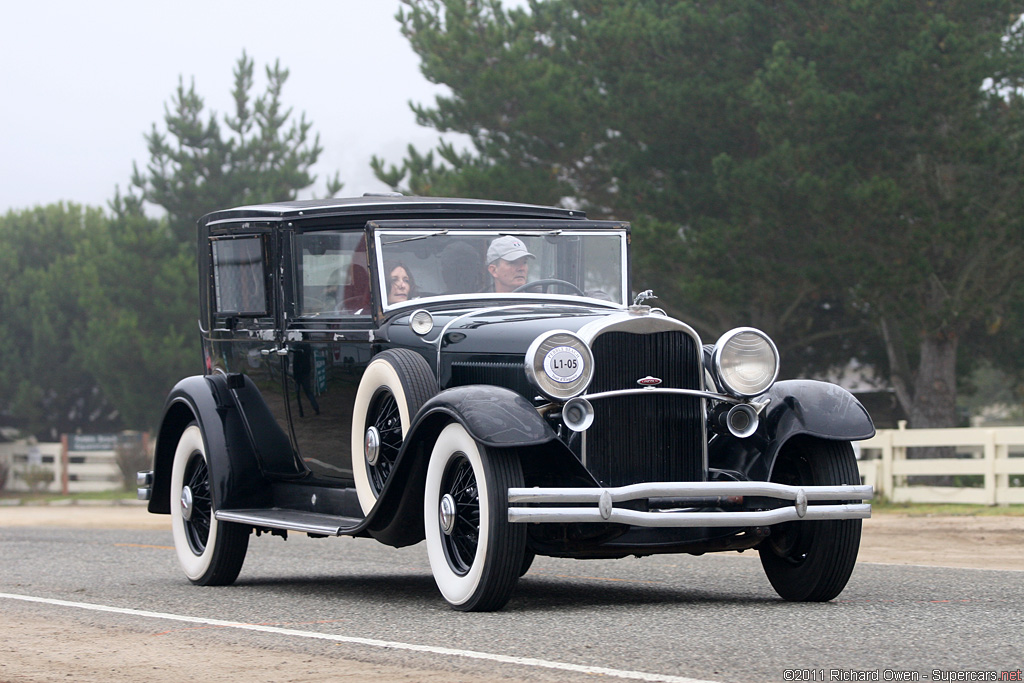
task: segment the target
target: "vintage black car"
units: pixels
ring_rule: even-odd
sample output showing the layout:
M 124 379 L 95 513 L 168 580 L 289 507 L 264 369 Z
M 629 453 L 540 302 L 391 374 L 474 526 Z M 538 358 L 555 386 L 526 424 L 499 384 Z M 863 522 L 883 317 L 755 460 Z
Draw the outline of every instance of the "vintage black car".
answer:
M 758 549 L 766 575 L 783 599 L 829 601 L 843 590 L 853 570 L 872 488 L 861 485 L 851 442 L 874 435 L 872 420 L 856 398 L 838 386 L 814 381 L 779 381 L 776 345 L 760 330 L 738 327 L 705 346 L 692 327 L 649 305 L 651 292 L 632 295 L 629 262 L 630 227 L 623 222 L 588 220 L 580 211 L 500 202 L 392 196 L 366 197 L 250 206 L 211 213 L 198 222 L 200 322 L 205 373 L 178 382 L 166 402 L 152 471 L 139 473 L 140 496 L 154 513 L 171 514 L 176 554 L 189 581 L 200 585 L 231 584 L 239 574 L 251 534 L 301 532 L 314 536 L 361 535 L 398 548 L 425 540 L 432 573 L 444 599 L 457 610 L 494 610 L 503 607 L 536 555 L 591 559 Z

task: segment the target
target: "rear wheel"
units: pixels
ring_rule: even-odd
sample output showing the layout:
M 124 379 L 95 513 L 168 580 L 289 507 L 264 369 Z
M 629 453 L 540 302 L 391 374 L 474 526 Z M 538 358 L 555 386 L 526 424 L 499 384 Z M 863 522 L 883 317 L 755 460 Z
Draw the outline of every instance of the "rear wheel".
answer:
M 759 546 L 760 559 L 769 581 L 780 596 L 790 601 L 828 601 L 839 595 L 846 586 L 855 565 L 860 543 L 862 519 L 847 520 L 805 521 L 790 522 L 774 526 L 770 537 Z M 821 485 L 855 485 L 861 482 L 851 443 L 801 437 L 788 443 L 780 454 L 773 469 L 772 482 L 798 486 Z
M 210 472 L 204 441 L 199 426 L 193 422 L 181 435 L 175 453 L 172 468 L 170 503 L 174 544 L 179 562 L 190 581 L 198 585 L 229 585 L 236 580 L 244 561 L 251 528 L 242 525 L 218 521 L 214 515 L 215 507 L 212 495 Z
M 502 608 L 510 598 L 522 570 L 526 551 L 526 530 L 524 526 L 507 522 L 507 490 L 524 484 L 521 465 L 514 453 L 486 448 L 475 441 L 461 424 L 451 423 L 441 431 L 431 454 L 425 483 L 424 518 L 428 557 L 437 586 L 448 603 L 455 609 L 462 611 L 492 611 Z

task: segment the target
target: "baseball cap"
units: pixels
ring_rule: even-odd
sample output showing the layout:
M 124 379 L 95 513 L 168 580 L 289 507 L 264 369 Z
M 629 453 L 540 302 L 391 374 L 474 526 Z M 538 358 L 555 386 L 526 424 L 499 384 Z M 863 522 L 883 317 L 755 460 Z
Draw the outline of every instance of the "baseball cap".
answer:
M 519 238 L 512 236 L 502 236 L 492 241 L 487 251 L 487 263 L 489 264 L 500 258 L 509 261 L 513 261 L 525 256 L 532 258 L 537 258 L 533 254 L 528 251 L 524 243 Z

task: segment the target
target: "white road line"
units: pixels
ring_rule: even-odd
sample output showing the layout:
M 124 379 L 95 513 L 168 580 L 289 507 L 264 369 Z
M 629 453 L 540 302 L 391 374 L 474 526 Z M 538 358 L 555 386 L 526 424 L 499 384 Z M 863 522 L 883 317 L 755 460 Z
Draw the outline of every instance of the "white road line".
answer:
M 672 683 L 717 683 L 678 676 L 615 669 L 473 651 L 313 632 L 255 624 L 251 624 L 165 613 L 154 612 L 96 604 L 75 602 L 16 594 L 0 593 L 0 599 L 6 599 L 156 619 L 160 619 L 267 633 L 374 647 L 418 652 L 490 661 L 516 665 L 567 671 L 633 680 Z

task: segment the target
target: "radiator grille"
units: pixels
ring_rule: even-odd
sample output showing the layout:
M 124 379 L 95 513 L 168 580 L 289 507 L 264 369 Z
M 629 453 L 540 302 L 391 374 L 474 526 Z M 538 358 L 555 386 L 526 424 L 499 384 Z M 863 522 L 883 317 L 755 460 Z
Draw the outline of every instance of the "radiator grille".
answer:
M 594 424 L 586 433 L 586 465 L 593 475 L 605 486 L 617 486 L 650 481 L 704 481 L 704 449 L 703 408 L 700 398 L 676 395 L 656 395 L 652 391 L 650 395 L 634 395 L 593 401 L 595 416 Z M 598 336 L 591 345 L 595 361 L 595 376 L 587 393 L 638 388 L 637 380 L 649 375 L 662 380 L 661 387 L 699 389 L 701 372 L 698 347 L 689 335 L 680 331 L 666 331 L 646 334 L 612 331 Z

